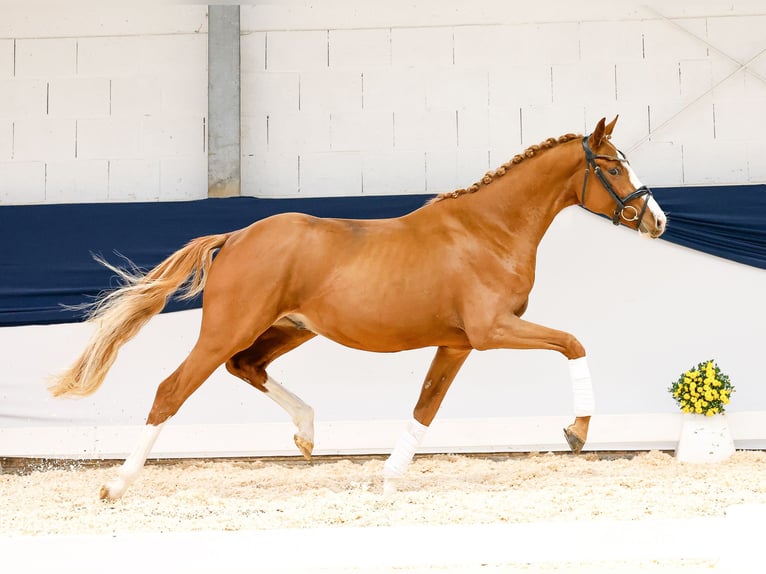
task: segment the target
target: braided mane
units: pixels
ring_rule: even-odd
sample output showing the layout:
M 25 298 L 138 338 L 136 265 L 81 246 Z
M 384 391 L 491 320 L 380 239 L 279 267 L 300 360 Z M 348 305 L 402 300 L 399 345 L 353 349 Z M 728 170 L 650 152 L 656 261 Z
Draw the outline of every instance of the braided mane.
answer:
M 466 194 L 474 193 L 480 189 L 482 185 L 488 185 L 496 178 L 503 176 L 512 166 L 520 163 L 526 159 L 534 157 L 537 153 L 554 147 L 560 144 L 568 142 L 583 136 L 569 133 L 556 138 L 549 138 L 539 144 L 536 144 L 529 147 L 521 154 L 517 154 L 510 160 L 502 165 L 494 171 L 489 171 L 483 176 L 481 180 L 464 189 L 458 189 L 454 191 L 440 194 L 431 199 L 427 204 L 432 204 L 447 199 L 453 199 Z

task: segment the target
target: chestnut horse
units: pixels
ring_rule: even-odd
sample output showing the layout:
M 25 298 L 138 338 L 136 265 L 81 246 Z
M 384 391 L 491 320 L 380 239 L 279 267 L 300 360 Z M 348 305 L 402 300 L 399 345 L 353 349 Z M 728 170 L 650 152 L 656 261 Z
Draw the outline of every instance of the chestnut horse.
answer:
M 646 187 L 641 185 L 625 158 L 610 141 L 617 118 L 607 125 L 603 118 L 589 136 L 566 135 L 531 147 L 471 187 L 440 195 L 418 210 L 398 218 L 379 220 L 322 219 L 295 213 L 278 214 L 233 232 L 196 238 L 144 275 L 108 266 L 122 277 L 126 284 L 103 297 L 94 306 L 89 320 L 96 328 L 80 359 L 50 384 L 53 395 L 85 396 L 100 387 L 120 348 L 181 288 L 183 298 L 204 292 L 200 336 L 186 359 L 159 386 L 138 446 L 121 467 L 116 478 L 101 487 L 101 498 L 118 499 L 137 477 L 161 429 L 187 399 L 223 362 L 230 372 L 266 394 L 288 412 L 296 426 L 295 443 L 308 459 L 314 445 L 313 408 L 268 376 L 266 368 L 275 359 L 320 334 L 348 347 L 377 352 L 393 352 L 430 346 L 438 347 L 409 424 L 384 466 L 384 491 L 394 490 L 460 367 L 473 349 L 548 349 L 558 351 L 569 360 L 575 420 L 564 432 L 570 447 L 577 454 L 585 443 L 594 401 L 585 349 L 573 335 L 522 320 L 534 281 L 537 246 L 556 215 L 564 208 L 577 204 L 654 238 L 663 234 L 667 219 Z

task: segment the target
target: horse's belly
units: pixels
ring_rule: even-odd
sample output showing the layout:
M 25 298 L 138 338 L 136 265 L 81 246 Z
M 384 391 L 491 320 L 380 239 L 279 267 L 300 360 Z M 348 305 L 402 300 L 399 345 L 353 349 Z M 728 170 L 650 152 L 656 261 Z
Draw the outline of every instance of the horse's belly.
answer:
M 466 335 L 461 329 L 449 325 L 442 321 L 418 321 L 416 317 L 409 316 L 406 320 L 378 317 L 374 318 L 363 316 L 340 316 L 330 317 L 326 315 L 320 318 L 300 313 L 294 313 L 285 317 L 298 328 L 305 329 L 323 336 L 347 347 L 374 352 L 394 352 L 432 346 L 447 346 L 460 347 L 469 345 Z

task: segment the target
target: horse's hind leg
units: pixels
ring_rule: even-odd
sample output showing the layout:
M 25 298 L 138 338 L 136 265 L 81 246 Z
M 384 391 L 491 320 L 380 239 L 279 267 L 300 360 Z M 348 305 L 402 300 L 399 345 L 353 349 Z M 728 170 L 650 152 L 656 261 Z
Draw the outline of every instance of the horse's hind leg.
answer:
M 432 422 L 451 384 L 470 352 L 471 348 L 457 348 L 439 347 L 424 381 L 418 401 L 413 412 L 413 418 L 402 435 L 384 466 L 384 493 L 389 494 L 396 491 L 396 482 L 404 473 L 413 458 L 416 449 L 422 440 L 428 427 Z
M 185 401 L 212 373 L 228 357 L 239 348 L 246 347 L 249 341 L 244 336 L 232 338 L 228 344 L 222 344 L 223 338 L 220 330 L 203 329 L 200 338 L 188 356 L 175 371 L 162 382 L 159 386 L 138 445 L 120 468 L 115 479 L 106 483 L 101 489 L 100 494 L 101 499 L 119 499 L 136 479 L 165 423 L 176 413 Z M 233 321 L 225 323 L 231 328 Z
M 305 458 L 310 459 L 314 444 L 314 410 L 297 396 L 267 375 L 266 368 L 272 361 L 316 336 L 313 332 L 296 326 L 286 320 L 272 326 L 265 332 L 248 348 L 231 357 L 226 363 L 227 370 L 264 393 L 282 407 L 290 416 L 297 429 L 294 438 L 295 443 Z

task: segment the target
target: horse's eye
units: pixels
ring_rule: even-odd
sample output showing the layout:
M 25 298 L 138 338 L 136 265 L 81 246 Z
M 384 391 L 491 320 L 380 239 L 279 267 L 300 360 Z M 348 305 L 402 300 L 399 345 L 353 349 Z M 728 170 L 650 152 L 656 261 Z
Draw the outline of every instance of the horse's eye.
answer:
M 621 172 L 620 168 L 617 167 L 613 167 L 608 170 L 610 174 L 614 176 L 618 176 Z

